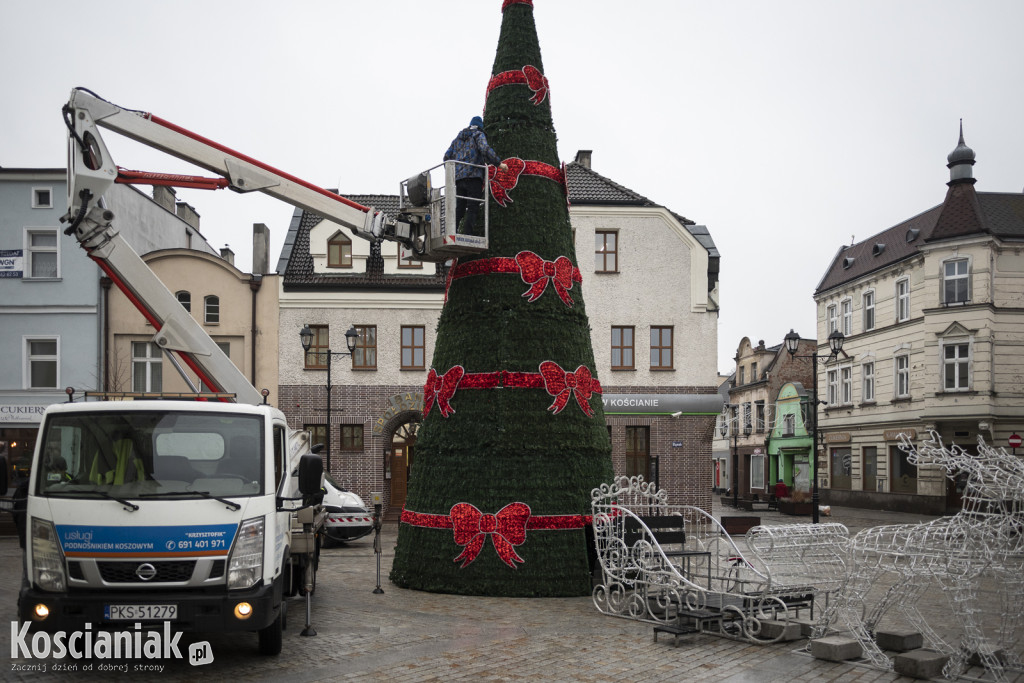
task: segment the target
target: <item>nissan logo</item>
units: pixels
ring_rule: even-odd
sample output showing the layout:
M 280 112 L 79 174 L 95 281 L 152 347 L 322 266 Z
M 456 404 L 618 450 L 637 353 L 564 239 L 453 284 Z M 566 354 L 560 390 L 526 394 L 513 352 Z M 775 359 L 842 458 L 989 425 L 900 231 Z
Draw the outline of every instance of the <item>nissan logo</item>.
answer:
M 142 581 L 148 581 L 153 579 L 158 574 L 156 569 L 151 563 L 143 563 L 138 566 L 135 572 L 136 576 Z

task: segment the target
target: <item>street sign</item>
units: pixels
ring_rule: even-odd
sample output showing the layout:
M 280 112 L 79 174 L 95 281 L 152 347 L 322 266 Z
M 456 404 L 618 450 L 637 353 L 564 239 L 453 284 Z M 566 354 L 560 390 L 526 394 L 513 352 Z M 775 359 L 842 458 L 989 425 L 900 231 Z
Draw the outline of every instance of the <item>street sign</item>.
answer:
M 1009 436 L 1008 441 L 1008 445 L 1013 448 L 1021 447 L 1024 441 L 1020 435 L 1014 433 Z

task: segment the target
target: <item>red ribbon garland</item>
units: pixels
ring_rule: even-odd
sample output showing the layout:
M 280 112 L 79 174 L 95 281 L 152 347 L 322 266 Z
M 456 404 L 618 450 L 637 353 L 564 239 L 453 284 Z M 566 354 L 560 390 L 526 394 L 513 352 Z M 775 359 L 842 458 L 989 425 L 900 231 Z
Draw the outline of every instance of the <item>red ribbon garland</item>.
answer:
M 428 416 L 435 402 L 443 417 L 448 417 L 456 411 L 449 404 L 457 389 L 525 388 L 543 388 L 556 399 L 548 409 L 557 414 L 563 410 L 571 397 L 575 397 L 577 403 L 586 416 L 593 417 L 594 413 L 588 402 L 594 393 L 601 394 L 602 388 L 599 381 L 594 378 L 590 369 L 580 364 L 573 372 L 565 371 L 554 361 L 543 361 L 540 366 L 540 373 L 514 372 L 504 370 L 487 373 L 466 373 L 463 366 L 454 366 L 442 375 L 431 367 L 424 389 L 424 418 Z
M 568 257 L 560 256 L 553 261 L 547 261 L 531 251 L 521 251 L 514 258 L 500 257 L 485 259 L 480 259 L 459 265 L 457 263 L 449 269 L 446 293 L 451 281 L 458 278 L 491 273 L 518 273 L 525 284 L 530 285 L 530 289 L 522 295 L 532 302 L 536 301 L 544 292 L 550 282 L 558 295 L 565 304 L 570 307 L 575 303 L 568 292 L 572 287 L 574 282 L 583 282 L 580 270 L 574 266 Z
M 491 193 L 495 200 L 500 206 L 505 207 L 512 200 L 507 193 L 517 186 L 520 175 L 531 175 L 549 178 L 559 184 L 567 195 L 567 189 L 564 170 L 539 161 L 525 161 L 517 157 L 511 157 L 503 160 L 507 167 L 504 171 L 495 166 L 488 166 Z
M 583 528 L 592 523 L 592 515 L 533 515 L 528 505 L 521 502 L 513 502 L 494 514 L 485 514 L 470 503 L 456 503 L 447 515 L 413 512 L 403 508 L 400 522 L 422 528 L 453 529 L 455 543 L 464 549 L 453 561 L 461 563 L 460 568 L 464 568 L 476 559 L 486 540 L 489 536 L 501 560 L 511 568 L 516 568 L 515 563 L 526 562 L 515 552 L 515 547 L 525 543 L 527 530 L 567 530 Z
M 548 95 L 550 88 L 548 80 L 539 69 L 531 65 L 527 65 L 520 70 L 512 70 L 493 75 L 488 84 L 486 94 L 488 95 L 496 88 L 513 84 L 526 84 L 533 93 L 529 100 L 535 105 L 540 105 Z
M 517 4 L 523 4 L 533 8 L 533 0 L 504 0 L 501 10 L 503 13 L 509 6 Z

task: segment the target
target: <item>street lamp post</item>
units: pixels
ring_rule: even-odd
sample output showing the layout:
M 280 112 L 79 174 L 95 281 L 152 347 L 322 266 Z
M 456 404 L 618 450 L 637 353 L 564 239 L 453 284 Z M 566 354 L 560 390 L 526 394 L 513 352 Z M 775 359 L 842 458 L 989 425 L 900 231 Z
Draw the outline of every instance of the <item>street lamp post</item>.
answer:
M 812 386 L 812 409 L 810 413 L 812 424 L 812 523 L 819 523 L 818 449 L 819 436 L 818 431 L 818 407 L 819 403 L 827 405 L 827 402 L 818 400 L 818 390 L 817 367 L 819 363 L 825 365 L 838 357 L 842 350 L 845 337 L 838 329 L 832 331 L 828 337 L 830 356 L 823 358 L 818 356 L 816 342 L 812 355 L 797 355 L 800 338 L 792 329 L 784 338 L 787 350 L 793 358 L 810 358 L 812 362 L 813 381 Z
M 326 387 L 327 391 L 326 402 L 326 472 L 331 473 L 331 441 L 332 437 L 331 414 L 332 379 L 331 375 L 332 356 L 351 356 L 354 351 L 359 334 L 351 325 L 345 335 L 348 352 L 333 352 L 329 349 L 323 352 L 317 351 L 317 355 L 326 354 L 326 362 L 327 380 Z M 308 353 L 312 344 L 313 333 L 308 324 L 302 328 L 299 334 L 304 353 Z

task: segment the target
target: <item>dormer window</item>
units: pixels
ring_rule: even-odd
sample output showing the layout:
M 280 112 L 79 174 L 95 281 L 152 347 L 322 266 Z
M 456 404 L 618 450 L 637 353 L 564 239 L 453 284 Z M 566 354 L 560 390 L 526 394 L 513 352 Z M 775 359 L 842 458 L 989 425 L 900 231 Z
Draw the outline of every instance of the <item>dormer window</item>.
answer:
M 352 268 L 352 241 L 340 232 L 338 232 L 328 241 L 327 248 L 328 260 L 327 264 L 329 268 Z
M 911 243 L 915 241 L 920 233 L 920 229 L 909 229 L 906 234 L 906 239 L 907 243 Z
M 884 243 L 877 243 L 872 247 L 872 252 L 873 256 L 878 256 L 882 254 L 885 250 L 886 246 Z
M 848 269 L 855 263 L 855 258 L 851 257 L 847 257 L 843 259 L 842 266 L 844 269 Z

